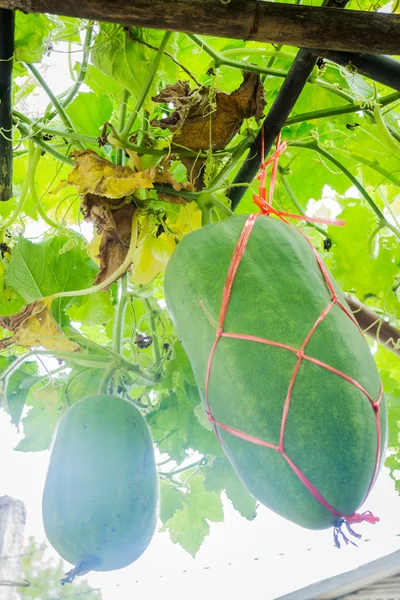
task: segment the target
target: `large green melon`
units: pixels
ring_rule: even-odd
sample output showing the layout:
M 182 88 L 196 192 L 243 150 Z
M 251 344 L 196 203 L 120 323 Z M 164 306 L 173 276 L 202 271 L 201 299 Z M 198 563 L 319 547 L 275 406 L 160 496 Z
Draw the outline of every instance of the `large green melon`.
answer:
M 90 570 L 106 571 L 122 568 L 132 563 L 145 551 L 151 540 L 156 527 L 158 506 L 158 482 L 152 440 L 144 418 L 132 403 L 121 398 L 103 395 L 84 399 L 71 407 L 60 421 L 51 454 L 51 458 L 43 495 L 43 520 L 46 534 L 51 544 L 64 559 L 77 566 L 75 575 Z
M 365 394 L 343 378 L 313 363 L 302 360 L 294 385 L 285 429 L 284 452 L 338 514 L 351 515 L 363 504 L 372 480 L 377 453 L 377 422 L 374 409 Z M 223 331 L 258 336 L 299 349 L 321 312 L 330 302 L 331 296 L 310 245 L 297 230 L 274 218 L 261 216 L 256 221 L 234 281 Z M 247 217 L 240 215 L 205 227 L 186 236 L 176 249 L 168 264 L 165 276 L 165 299 L 177 332 L 190 359 L 204 404 L 207 362 L 215 339 L 224 283 L 233 252 Z M 275 445 L 279 444 L 284 403 L 298 356 L 286 349 L 243 340 L 221 337 L 213 358 L 209 383 L 209 399 L 214 420 Z M 318 530 L 332 526 L 336 517 L 312 495 L 281 453 L 239 438 L 219 427 L 218 432 L 225 453 L 248 490 L 262 503 L 279 514 L 304 527 Z M 368 345 L 357 327 L 337 304 L 320 324 L 305 348 L 306 354 L 331 366 L 359 382 L 375 401 L 379 397 L 380 379 Z M 380 407 L 381 443 L 380 454 L 382 463 L 386 441 L 386 406 L 383 398 Z M 343 295 L 334 283 L 339 300 L 347 306 Z

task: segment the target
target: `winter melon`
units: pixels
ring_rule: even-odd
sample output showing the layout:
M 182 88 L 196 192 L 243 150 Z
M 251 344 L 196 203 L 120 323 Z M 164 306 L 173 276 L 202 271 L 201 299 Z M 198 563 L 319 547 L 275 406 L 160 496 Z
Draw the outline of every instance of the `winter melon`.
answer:
M 61 419 L 54 442 L 44 490 L 42 508 L 45 531 L 50 542 L 61 556 L 76 567 L 71 577 L 92 570 L 105 571 L 123 568 L 133 562 L 145 551 L 151 540 L 156 527 L 158 504 L 158 482 L 152 441 L 145 419 L 131 402 L 118 397 L 100 395 L 85 399 L 72 406 Z
M 343 295 L 334 281 L 333 285 L 338 299 L 306 344 L 303 353 L 312 359 L 299 359 L 298 352 L 322 312 L 331 302 L 332 292 L 328 287 L 311 246 L 299 231 L 276 218 L 260 216 L 255 222 L 233 283 L 223 329 L 225 333 L 243 334 L 271 341 L 276 345 L 224 336 L 218 339 L 211 365 L 208 396 L 210 409 L 222 447 L 245 486 L 264 505 L 297 524 L 312 529 L 331 527 L 339 518 L 353 514 L 363 502 L 382 461 L 386 440 L 386 409 L 378 373 L 368 345 L 357 326 L 339 305 L 347 306 Z M 178 246 L 168 264 L 165 276 L 165 297 L 174 325 L 188 355 L 206 408 L 205 383 L 210 352 L 216 339 L 224 285 L 231 258 L 247 218 L 241 215 L 202 228 L 186 236 Z M 234 429 L 267 444 L 263 445 L 233 434 Z M 285 405 L 296 364 L 298 369 L 291 392 L 289 405 Z

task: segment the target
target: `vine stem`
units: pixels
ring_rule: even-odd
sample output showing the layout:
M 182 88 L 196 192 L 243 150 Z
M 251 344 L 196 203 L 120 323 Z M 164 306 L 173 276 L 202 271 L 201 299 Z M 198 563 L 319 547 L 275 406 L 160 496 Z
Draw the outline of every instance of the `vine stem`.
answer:
M 253 136 L 247 135 L 237 147 L 230 158 L 228 162 L 221 170 L 212 181 L 209 186 L 208 191 L 214 191 L 220 187 L 223 182 L 227 179 L 230 173 L 235 167 L 237 163 L 240 158 L 250 147 L 254 140 Z
M 20 356 L 6 369 L 2 373 L 0 377 L 0 381 L 4 381 L 3 390 L 7 387 L 9 379 L 14 372 L 29 358 L 37 356 L 50 356 L 64 360 L 80 360 L 79 354 L 73 353 L 61 352 L 49 350 L 32 350 Z M 103 368 L 109 361 L 108 357 L 102 358 L 98 356 L 92 358 L 88 356 L 83 358 L 87 363 L 92 363 L 92 365 L 98 365 L 98 368 Z
M 127 108 L 127 104 L 129 99 L 130 93 L 127 89 L 124 89 L 121 102 L 119 119 L 118 128 L 118 132 L 121 134 L 124 128 L 126 121 Z M 124 155 L 123 148 L 117 147 L 117 165 L 123 165 Z
M 188 465 L 184 467 L 181 467 L 170 472 L 159 472 L 159 475 L 165 477 L 170 478 L 178 474 L 192 469 L 193 468 L 201 466 L 207 463 L 206 459 L 203 456 L 203 458 L 199 460 L 192 464 Z
M 40 134 L 45 133 L 63 138 L 76 140 L 93 145 L 98 145 L 98 137 L 85 135 L 74 131 L 68 131 L 40 125 L 34 122 L 18 111 L 14 109 L 13 114 L 16 119 L 21 121 L 34 131 L 34 136 L 30 136 L 31 138 Z M 170 148 L 154 148 L 147 146 L 127 142 L 122 144 L 121 140 L 109 134 L 108 141 L 114 144 L 117 148 L 133 150 L 139 154 L 146 154 L 158 156 L 164 156 L 170 153 Z M 180 156 L 197 157 L 195 158 L 203 157 L 207 158 L 208 154 L 204 152 L 201 153 L 174 147 L 173 154 L 178 154 Z M 223 156 L 233 154 L 236 148 L 234 147 L 229 150 L 216 151 L 216 156 Z M 24 135 L 29 136 L 29 132 L 25 130 Z M 73 162 L 66 157 L 68 161 Z M 51 148 L 54 147 L 46 145 Z
M 52 146 L 48 144 L 41 139 L 36 135 L 30 135 L 26 124 L 21 122 L 17 122 L 17 127 L 25 138 L 29 138 L 36 145 L 44 151 L 51 155 L 59 161 L 72 167 L 74 164 L 73 160 L 59 152 Z
M 355 161 L 363 164 L 369 167 L 382 175 L 387 179 L 391 180 L 396 185 L 400 188 L 400 180 L 394 175 L 373 161 L 368 160 L 361 156 L 340 148 L 335 147 L 334 151 Z
M 224 50 L 220 54 L 221 57 L 236 55 L 253 56 L 267 56 L 275 58 L 285 58 L 291 60 L 295 59 L 295 54 L 277 50 L 270 50 L 262 48 L 250 48 L 244 47 L 242 48 L 236 48 Z
M 125 313 L 127 301 L 128 293 L 128 282 L 127 271 L 122 276 L 117 282 L 118 286 L 118 306 L 114 325 L 113 338 L 113 349 L 116 354 L 121 354 L 122 349 L 122 345 Z
M 150 300 L 146 298 L 144 302 L 149 312 L 149 316 L 150 328 L 153 340 L 153 347 L 154 363 L 157 364 L 162 357 L 159 342 L 157 333 L 157 329 L 155 317 L 156 312 L 151 304 Z
M 386 144 L 391 151 L 400 156 L 400 146 L 393 137 L 388 129 L 381 112 L 380 108 L 377 103 L 374 108 L 374 116 L 379 130 Z
M 82 60 L 77 78 L 75 83 L 70 91 L 62 103 L 63 108 L 67 107 L 72 101 L 76 95 L 80 88 L 85 78 L 88 65 L 89 56 L 90 52 L 90 48 L 93 30 L 93 21 L 89 21 L 87 26 L 85 38 L 83 48 L 83 53 Z M 53 112 L 47 116 L 46 120 L 52 120 L 57 113 Z
M 29 63 L 23 63 L 26 69 L 32 73 L 46 93 L 51 101 L 67 129 L 72 131 L 73 129 L 72 125 L 69 118 L 64 109 L 55 95 L 47 84 L 45 80 L 33 64 Z M 83 144 L 79 141 L 77 141 L 77 145 L 82 149 L 84 149 Z
M 274 69 L 268 67 L 261 67 L 251 63 L 225 58 L 225 55 L 231 52 L 230 49 L 222 53 L 216 51 L 201 38 L 195 34 L 188 34 L 189 37 L 213 59 L 216 67 L 223 65 L 246 71 L 256 72 L 263 75 L 269 75 L 283 78 L 287 78 L 288 72 Z M 353 103 L 354 99 L 337 85 L 333 85 L 322 81 L 316 78 L 310 76 L 306 83 L 315 85 L 349 101 Z M 286 58 L 294 60 L 296 56 L 283 52 Z M 274 58 L 274 55 L 272 59 L 278 58 L 279 50 Z M 261 50 L 265 53 L 262 49 L 251 49 L 254 50 Z M 250 49 L 239 49 L 242 50 L 252 50 Z M 232 49 L 232 53 L 237 51 Z M 317 55 L 315 55 L 315 60 L 317 59 Z
M 58 229 L 60 228 L 60 225 L 54 221 L 47 215 L 42 206 L 41 200 L 38 196 L 36 186 L 36 179 L 35 175 L 36 173 L 36 169 L 31 175 L 30 182 L 30 189 L 32 198 L 39 215 L 43 220 L 46 224 L 53 228 Z M 40 148 L 36 148 L 35 152 L 39 152 L 39 159 L 41 155 Z
M 378 218 L 381 224 L 388 228 L 400 239 L 400 233 L 386 218 L 380 209 L 376 204 L 372 198 L 361 184 L 342 163 L 315 142 L 309 142 L 289 141 L 288 146 L 308 149 L 313 150 L 323 156 L 342 171 L 359 191 L 374 212 Z
M 132 262 L 134 253 L 136 248 L 138 232 L 138 220 L 137 209 L 134 213 L 132 220 L 131 235 L 129 248 L 125 259 L 118 269 L 104 281 L 92 287 L 84 289 L 72 291 L 58 292 L 50 296 L 45 298 L 51 301 L 57 298 L 81 296 L 89 295 L 103 290 L 108 287 L 113 283 L 128 269 Z
M 138 114 L 147 96 L 157 72 L 161 60 L 167 45 L 171 38 L 172 32 L 167 31 L 164 35 L 148 75 L 146 82 L 142 88 L 132 113 L 121 134 L 120 138 L 123 143 L 127 142 L 131 130 Z
M 191 39 L 211 57 L 217 67 L 223 65 L 239 69 L 243 71 L 254 71 L 262 74 L 271 75 L 283 78 L 286 78 L 287 72 L 274 69 L 260 67 L 241 61 L 237 61 L 232 59 L 224 58 L 223 54 L 216 51 L 201 38 L 194 34 L 188 34 L 188 37 Z
M 108 395 L 109 390 L 109 386 L 110 380 L 113 375 L 115 372 L 115 368 L 112 366 L 105 370 L 104 374 L 100 381 L 98 388 L 98 393 Z
M 308 121 L 333 116 L 350 113 L 361 111 L 365 110 L 358 105 L 352 103 L 347 105 L 303 113 L 291 117 L 286 120 L 285 126 L 289 126 L 293 124 L 300 123 L 304 121 Z M 382 106 L 386 106 L 400 99 L 400 92 L 394 92 L 392 93 L 378 98 L 377 102 Z
M 29 143 L 29 159 L 27 172 L 23 187 L 15 209 L 11 215 L 4 222 L 0 224 L 0 230 L 6 229 L 15 223 L 23 209 L 25 201 L 34 179 L 37 166 L 41 156 L 41 152 L 40 148 L 34 148 L 32 143 Z
M 279 167 L 279 171 L 281 180 L 288 196 L 294 205 L 300 213 L 304 216 L 307 214 L 297 199 L 284 173 L 284 169 L 281 167 Z M 306 222 L 305 224 L 314 228 L 322 235 L 326 238 L 328 237 L 327 232 L 320 227 L 316 224 L 312 222 Z

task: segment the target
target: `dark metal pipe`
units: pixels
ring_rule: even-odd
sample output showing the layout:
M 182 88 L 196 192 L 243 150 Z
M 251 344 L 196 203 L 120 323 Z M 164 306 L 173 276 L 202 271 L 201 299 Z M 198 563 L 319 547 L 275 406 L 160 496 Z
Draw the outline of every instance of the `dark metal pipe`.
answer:
M 14 11 L 5 9 L 0 9 L 0 200 L 5 201 L 10 199 L 12 195 L 12 157 L 13 153 L 12 140 L 12 73 L 14 46 Z

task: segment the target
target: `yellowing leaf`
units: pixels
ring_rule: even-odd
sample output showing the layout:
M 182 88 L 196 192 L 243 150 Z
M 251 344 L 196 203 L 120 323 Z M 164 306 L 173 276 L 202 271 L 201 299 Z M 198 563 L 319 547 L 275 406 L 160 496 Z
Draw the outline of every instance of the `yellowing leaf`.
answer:
M 75 164 L 74 168 L 68 178 L 68 184 L 75 186 L 82 195 L 90 193 L 115 199 L 124 197 L 132 194 L 138 190 L 144 188 L 148 189 L 153 187 L 152 182 L 154 178 L 154 174 L 152 170 L 148 170 L 143 172 L 135 172 L 129 167 L 116 165 L 103 158 L 90 149 L 82 152 L 76 151 L 73 153 Z
M 185 235 L 201 227 L 202 217 L 201 212 L 195 202 L 192 202 L 184 206 L 181 206 L 177 217 L 172 222 L 171 217 L 168 220 L 168 229 L 180 239 Z
M 99 264 L 99 252 L 101 241 L 101 235 L 94 231 L 94 235 L 92 241 L 88 244 L 87 249 L 87 251 L 91 259 L 98 264 Z
M 28 348 L 32 348 L 43 347 L 50 350 L 54 350 L 70 352 L 74 352 L 80 349 L 79 345 L 68 339 L 52 316 L 50 302 L 41 300 L 27 305 L 20 312 L 10 316 L 0 318 L 0 326 L 13 332 L 11 337 L 0 340 L 0 349 L 4 349 L 13 344 Z
M 131 271 L 131 279 L 133 283 L 145 285 L 151 281 L 165 269 L 166 265 L 176 246 L 174 236 L 167 233 L 163 233 L 158 237 L 154 237 L 152 232 L 146 224 L 142 229 L 139 238 L 134 262 Z

